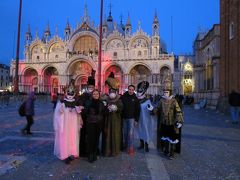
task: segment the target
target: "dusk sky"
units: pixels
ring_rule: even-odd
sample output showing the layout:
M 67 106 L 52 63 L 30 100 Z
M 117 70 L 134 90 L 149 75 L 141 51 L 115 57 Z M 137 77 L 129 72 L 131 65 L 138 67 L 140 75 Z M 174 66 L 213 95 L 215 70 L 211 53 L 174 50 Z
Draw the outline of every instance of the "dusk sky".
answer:
M 160 24 L 160 37 L 166 43 L 168 52 L 170 53 L 172 48 L 174 54 L 178 55 L 192 53 L 192 45 L 198 31 L 207 30 L 212 28 L 213 24 L 219 24 L 220 20 L 219 13 L 219 0 L 104 0 L 104 14 L 108 15 L 110 2 L 112 5 L 112 16 L 115 21 L 120 22 L 120 18 L 121 14 L 125 25 L 129 13 L 134 32 L 136 32 L 139 20 L 143 31 L 150 35 L 152 32 L 152 24 L 155 10 L 156 9 Z M 58 28 L 58 33 L 60 37 L 63 37 L 64 29 L 68 18 L 72 28 L 75 28 L 77 23 L 79 22 L 84 11 L 84 5 L 87 4 L 89 17 L 98 25 L 99 23 L 100 0 L 27 0 L 23 0 L 22 11 L 21 40 L 20 59 L 23 59 L 24 37 L 27 30 L 28 24 L 30 24 L 32 36 L 35 37 L 36 29 L 40 38 L 41 38 L 47 24 L 49 21 L 52 37 L 55 33 L 56 25 Z M 17 27 L 19 4 L 19 0 L 0 0 L 0 17 L 1 21 L 0 36 L 0 63 L 9 65 L 12 58 L 15 58 L 16 54 Z M 171 16 L 172 18 L 173 40 L 171 45 Z

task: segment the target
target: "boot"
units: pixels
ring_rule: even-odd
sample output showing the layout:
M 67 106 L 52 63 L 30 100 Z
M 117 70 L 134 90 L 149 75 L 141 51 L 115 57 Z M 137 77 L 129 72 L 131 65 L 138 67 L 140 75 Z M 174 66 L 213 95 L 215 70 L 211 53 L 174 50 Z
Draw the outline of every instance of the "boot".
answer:
M 169 152 L 169 141 L 166 140 L 164 143 L 164 148 L 163 149 L 164 155 L 168 156 Z
M 174 153 L 175 148 L 175 144 L 170 143 L 170 148 L 169 159 L 172 160 L 175 158 Z
M 145 152 L 149 152 L 148 143 L 145 142 Z
M 94 159 L 93 154 L 89 154 L 88 159 L 89 162 L 92 163 L 94 162 Z
M 161 140 L 160 141 L 160 149 L 159 147 L 160 152 L 162 152 L 163 154 L 165 146 L 165 141 Z
M 138 150 L 145 148 L 144 147 L 144 142 L 141 138 L 140 140 L 140 147 L 139 145 Z

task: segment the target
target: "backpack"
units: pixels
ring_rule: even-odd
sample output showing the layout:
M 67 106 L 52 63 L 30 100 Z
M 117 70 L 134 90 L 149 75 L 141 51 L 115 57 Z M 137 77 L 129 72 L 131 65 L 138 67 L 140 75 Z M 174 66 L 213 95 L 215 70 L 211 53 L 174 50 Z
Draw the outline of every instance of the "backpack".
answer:
M 24 101 L 20 106 L 18 110 L 19 115 L 21 116 L 25 116 L 25 109 L 26 101 Z

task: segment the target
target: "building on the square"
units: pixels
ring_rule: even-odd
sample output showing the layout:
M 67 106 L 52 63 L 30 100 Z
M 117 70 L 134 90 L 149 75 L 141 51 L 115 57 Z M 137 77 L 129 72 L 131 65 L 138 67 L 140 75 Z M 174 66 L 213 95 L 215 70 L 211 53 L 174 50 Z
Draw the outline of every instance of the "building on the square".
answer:
M 195 84 L 193 76 L 193 69 L 194 61 L 195 57 L 192 55 L 178 55 L 180 56 L 176 56 L 175 63 L 175 68 L 174 73 L 175 81 L 174 79 L 175 85 L 175 93 L 181 94 L 184 95 L 192 95 L 192 94 L 194 90 Z
M 64 38 L 62 39 L 56 34 L 53 37 L 48 24 L 42 38 L 40 39 L 37 32 L 33 40 L 29 26 L 25 39 L 25 59 L 19 62 L 19 91 L 27 92 L 33 90 L 37 92 L 62 92 L 63 87 L 69 83 L 70 79 L 75 79 L 75 84 L 81 90 L 85 88 L 87 83 L 87 79 L 93 69 L 96 71 L 96 82 L 98 82 L 98 61 L 99 29 L 90 20 L 87 11 L 87 7 L 85 7 L 84 14 L 76 28 L 72 29 L 68 21 L 64 31 Z M 166 78 L 172 78 L 174 71 L 174 56 L 171 54 L 167 54 L 166 47 L 159 34 L 160 26 L 156 12 L 153 18 L 152 29 L 152 35 L 150 36 L 143 31 L 139 21 L 137 31 L 133 32 L 129 15 L 125 25 L 121 22 L 118 24 L 114 21 L 110 11 L 108 17 L 104 17 L 102 29 L 103 33 L 102 52 L 102 58 L 101 87 L 102 91 L 106 91 L 104 83 L 111 71 L 115 73 L 115 77 L 121 81 L 120 94 L 126 89 L 129 84 L 137 85 L 139 81 L 146 80 L 151 83 L 147 93 L 155 94 L 159 94 L 162 88 L 162 84 Z M 11 74 L 15 75 L 15 61 L 11 62 Z
M 240 4 L 239 0 L 221 0 L 220 3 L 220 15 L 221 43 L 221 51 L 220 74 L 220 86 L 221 94 L 222 96 L 226 96 L 233 90 L 240 91 L 240 37 Z
M 194 42 L 194 52 L 195 56 L 194 73 L 194 83 L 195 81 L 194 96 L 195 102 L 198 102 L 204 99 L 208 100 L 207 101 L 207 106 L 210 108 L 216 108 L 219 96 L 220 91 L 219 82 L 220 66 L 219 68 L 220 60 L 220 25 L 216 24 L 206 33 L 199 33 L 196 38 Z
M 2 91 L 9 90 L 10 82 L 10 67 L 4 64 L 0 64 L 0 91 Z

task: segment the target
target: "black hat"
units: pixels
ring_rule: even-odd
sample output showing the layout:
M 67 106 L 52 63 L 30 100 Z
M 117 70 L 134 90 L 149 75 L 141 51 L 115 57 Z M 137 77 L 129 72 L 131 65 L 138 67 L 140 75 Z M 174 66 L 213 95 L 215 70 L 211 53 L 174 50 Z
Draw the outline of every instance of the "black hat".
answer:
M 137 91 L 138 93 L 142 93 L 142 95 L 146 92 L 149 86 L 149 82 L 145 81 L 141 81 L 143 82 L 138 83 L 137 87 Z
M 118 90 L 120 86 L 120 83 L 118 79 L 114 78 L 114 74 L 112 71 L 105 82 L 106 86 L 107 84 L 110 89 Z
M 88 83 L 88 85 L 92 85 L 95 86 L 95 77 L 94 79 L 95 75 L 95 70 L 92 70 L 91 76 L 88 77 L 87 85 Z

